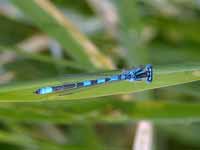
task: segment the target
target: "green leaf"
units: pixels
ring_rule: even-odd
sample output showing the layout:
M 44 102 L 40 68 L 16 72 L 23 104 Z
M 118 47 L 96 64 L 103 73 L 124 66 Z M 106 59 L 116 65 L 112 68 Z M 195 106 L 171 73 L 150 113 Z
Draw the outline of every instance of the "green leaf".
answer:
M 37 82 L 27 83 L 20 85 L 16 85 L 2 86 L 0 89 L 0 101 L 13 101 L 17 102 L 24 101 L 26 102 L 31 101 L 54 100 L 67 100 L 88 98 L 105 96 L 112 95 L 131 93 L 158 88 L 175 85 L 191 82 L 200 80 L 200 64 L 192 64 L 188 65 L 184 64 L 178 64 L 180 65 L 175 65 L 156 67 L 154 69 L 154 79 L 151 84 L 147 84 L 144 82 L 130 82 L 124 81 L 103 85 L 96 86 L 88 88 L 83 88 L 78 91 L 74 91 L 73 93 L 61 96 L 57 93 L 46 95 L 38 95 L 34 93 L 37 89 L 46 86 L 52 86 L 61 84 L 60 80 L 64 83 L 68 82 L 76 82 L 90 79 L 94 79 L 94 76 L 90 75 L 91 76 L 84 76 L 80 77 L 76 76 L 69 78 L 64 78 L 63 80 L 53 79 Z M 102 74 L 96 74 L 96 78 L 98 77 L 102 77 Z M 116 73 L 120 73 L 117 70 Z
M 81 70 L 88 70 L 89 72 L 89 68 L 85 65 L 83 65 L 80 63 L 75 62 L 61 59 L 55 59 L 48 56 L 43 55 L 41 54 L 37 54 L 29 52 L 27 52 L 24 50 L 23 50 L 20 48 L 12 46 L 4 46 L 0 45 L 0 51 L 10 51 L 16 53 L 16 55 L 22 56 L 23 58 L 27 58 L 38 61 L 43 62 L 49 63 L 50 64 L 54 64 L 58 66 L 65 67 L 69 67 Z
M 118 15 L 119 17 L 118 36 L 118 40 L 120 44 L 124 49 L 126 57 L 126 60 L 129 66 L 142 64 L 140 63 L 142 62 L 149 62 L 148 51 L 146 47 L 146 43 L 145 43 L 141 33 L 144 27 L 144 26 L 141 19 L 141 15 L 140 15 L 137 1 L 123 0 L 116 0 L 112 2 L 116 5 Z
M 135 102 L 133 101 L 121 101 L 118 99 L 102 98 L 91 101 L 89 100 L 70 102 L 62 102 L 28 103 L 3 103 L 0 107 L 0 119 L 7 121 L 15 122 L 50 123 L 62 124 L 85 123 L 123 123 L 145 119 L 150 119 L 156 123 L 164 123 L 167 121 L 195 121 L 199 120 L 200 110 L 200 104 L 196 103 L 185 103 L 187 102 L 179 103 L 156 101 Z
M 93 66 L 91 62 L 89 61 L 88 57 L 84 51 L 86 47 L 83 47 L 87 44 L 91 44 L 92 45 L 85 36 L 80 33 L 70 22 L 70 21 L 65 18 L 61 15 L 61 17 L 59 13 L 54 6 L 49 3 L 46 1 L 31 0 L 27 1 L 15 0 L 11 0 L 14 4 L 22 10 L 33 22 L 35 24 L 41 29 L 57 40 L 64 47 L 68 54 L 72 56 L 75 60 L 84 64 Z

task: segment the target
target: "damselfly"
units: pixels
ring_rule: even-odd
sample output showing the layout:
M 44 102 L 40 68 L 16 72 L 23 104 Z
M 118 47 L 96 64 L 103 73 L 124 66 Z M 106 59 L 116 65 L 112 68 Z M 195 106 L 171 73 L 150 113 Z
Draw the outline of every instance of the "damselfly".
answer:
M 69 83 L 56 86 L 49 86 L 40 88 L 35 91 L 36 94 L 48 94 L 56 92 L 66 91 L 80 88 L 93 86 L 102 84 L 115 82 L 118 81 L 123 81 L 123 80 L 131 82 L 135 81 L 139 81 L 146 80 L 147 83 L 151 83 L 153 79 L 153 70 L 152 65 L 148 64 L 146 66 L 138 67 L 128 70 L 122 71 L 122 73 L 114 75 L 107 77 L 100 78 L 93 80 L 86 80 L 81 82 Z

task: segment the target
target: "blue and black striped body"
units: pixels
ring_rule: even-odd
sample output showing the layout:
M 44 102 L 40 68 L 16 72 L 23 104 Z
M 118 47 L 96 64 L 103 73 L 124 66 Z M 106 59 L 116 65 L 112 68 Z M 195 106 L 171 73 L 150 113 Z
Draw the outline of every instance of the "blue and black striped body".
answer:
M 36 90 L 36 94 L 47 94 L 60 91 L 75 89 L 79 88 L 88 87 L 92 86 L 97 85 L 114 82 L 119 81 L 126 80 L 131 82 L 136 81 L 146 80 L 147 84 L 148 83 L 152 82 L 153 77 L 153 73 L 152 66 L 149 64 L 144 67 L 133 68 L 133 69 L 125 71 L 120 74 L 114 75 L 109 77 L 101 78 L 94 80 L 88 80 L 80 82 L 75 83 L 65 84 L 57 86 L 52 86 L 40 88 L 41 89 Z

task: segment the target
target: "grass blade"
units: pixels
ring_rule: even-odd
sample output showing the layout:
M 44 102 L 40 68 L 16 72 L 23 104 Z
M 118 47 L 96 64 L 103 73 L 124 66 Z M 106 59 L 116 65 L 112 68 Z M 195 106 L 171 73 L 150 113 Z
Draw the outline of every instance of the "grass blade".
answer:
M 25 14 L 29 16 L 32 21 L 40 28 L 51 36 L 53 37 L 64 47 L 68 54 L 72 56 L 76 61 L 86 65 L 89 66 L 89 65 L 94 68 L 93 66 L 101 68 L 112 68 L 114 67 L 110 59 L 105 56 L 99 52 L 95 46 L 81 33 L 79 31 L 76 27 L 53 6 L 49 1 L 45 0 L 34 0 L 26 1 L 16 0 L 12 0 L 13 3 L 22 10 Z
M 44 86 L 62 84 L 58 80 L 54 79 L 33 83 L 28 83 L 21 85 L 13 85 L 2 87 L 0 89 L 0 101 L 13 101 L 17 102 L 22 101 L 30 101 L 53 100 L 66 100 L 79 99 L 97 97 L 112 95 L 130 93 L 159 88 L 186 83 L 200 80 L 200 64 L 192 65 L 180 64 L 182 65 L 173 65 L 162 67 L 154 67 L 154 80 L 152 84 L 147 84 L 144 82 L 135 82 L 133 83 L 124 81 L 122 82 L 114 83 L 95 87 L 81 90 L 81 91 L 73 93 L 69 95 L 63 96 L 59 96 L 58 94 L 46 95 L 37 95 L 33 92 L 37 89 Z M 83 77 L 81 78 L 76 76 L 73 78 L 67 78 L 63 79 L 63 82 L 77 82 L 81 80 L 85 80 L 93 77 Z
M 3 103 L 0 107 L 0 119 L 7 121 L 27 122 L 53 123 L 66 124 L 83 123 L 124 123 L 132 121 L 137 121 L 141 120 L 146 119 L 153 121 L 156 123 L 179 123 L 186 122 L 186 120 L 190 122 L 195 121 L 199 121 L 200 109 L 200 104 L 196 103 L 185 103 L 187 102 L 180 103 L 166 102 L 160 101 L 152 102 L 154 101 L 138 102 L 133 102 L 121 101 L 114 99 L 108 99 L 102 98 L 91 101 L 87 101 L 65 102 L 60 103 L 56 102 L 34 103 Z M 16 107 L 18 109 L 16 112 Z

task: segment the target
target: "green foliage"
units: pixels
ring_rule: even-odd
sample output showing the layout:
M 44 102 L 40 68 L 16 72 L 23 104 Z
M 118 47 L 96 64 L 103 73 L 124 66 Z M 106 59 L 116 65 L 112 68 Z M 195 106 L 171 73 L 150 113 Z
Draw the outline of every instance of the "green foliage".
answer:
M 131 149 L 133 142 L 133 135 L 135 131 L 135 122 L 146 119 L 152 121 L 158 131 L 155 135 L 158 140 L 154 147 L 158 149 L 165 149 L 165 143 L 171 149 L 199 149 L 199 124 L 200 108 L 199 101 L 200 65 L 199 58 L 200 36 L 199 23 L 200 5 L 195 1 L 189 2 L 185 1 L 150 1 L 110 0 L 108 4 L 103 1 L 96 6 L 91 0 L 84 1 L 76 0 L 9 0 L 6 4 L 0 0 L 0 50 L 0 148 L 5 149 L 55 150 L 69 149 L 80 150 L 89 149 L 102 150 L 100 149 L 126 150 Z M 121 68 L 130 68 L 134 66 L 148 64 L 152 64 L 154 69 L 154 79 L 150 85 L 143 82 L 120 82 L 71 91 L 70 93 L 60 93 L 45 95 L 38 95 L 34 92 L 39 88 L 46 86 L 92 79 L 121 72 Z M 47 43 L 44 39 L 35 42 L 31 37 L 42 34 L 49 38 Z M 38 48 L 31 48 L 41 42 L 46 43 Z M 85 33 L 80 33 L 79 28 Z M 111 32 L 105 29 L 113 29 Z M 117 20 L 113 15 L 117 15 Z

